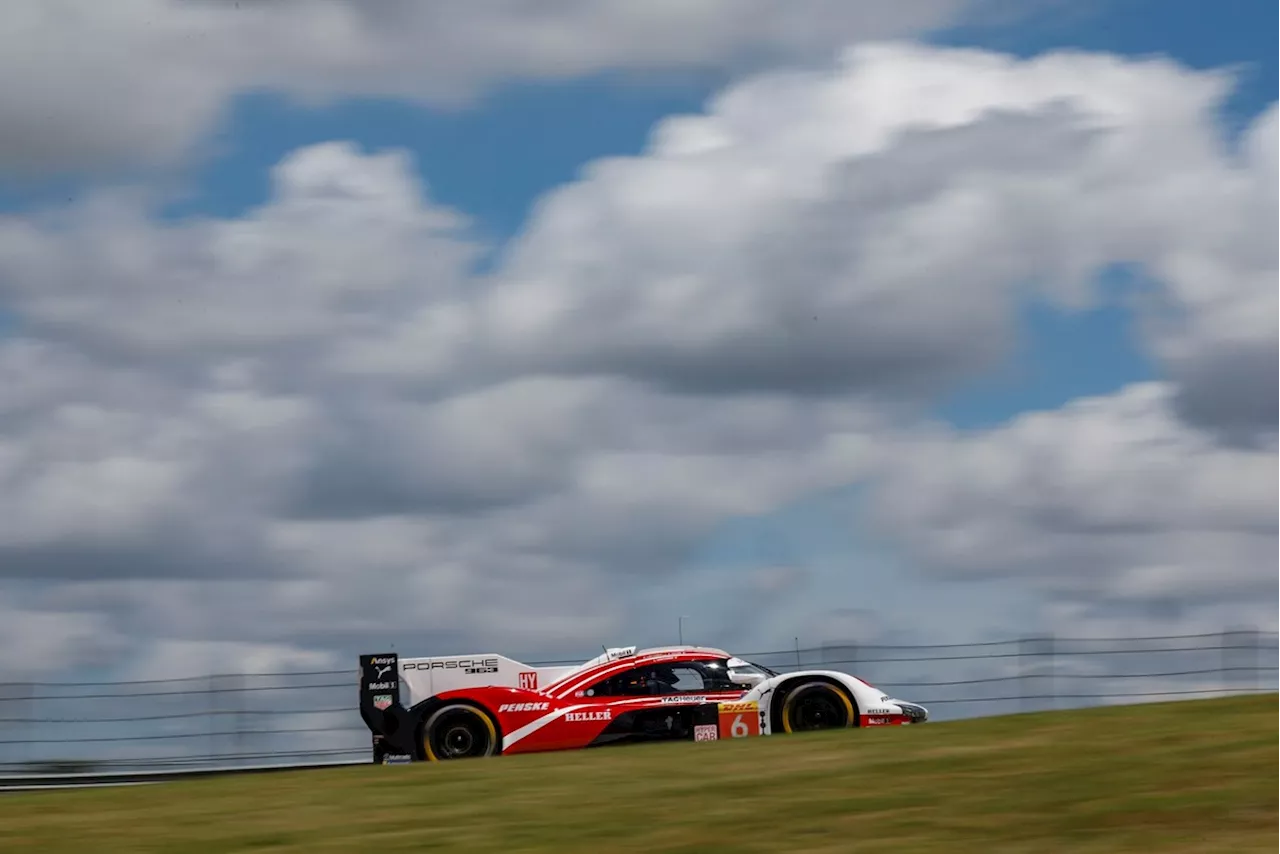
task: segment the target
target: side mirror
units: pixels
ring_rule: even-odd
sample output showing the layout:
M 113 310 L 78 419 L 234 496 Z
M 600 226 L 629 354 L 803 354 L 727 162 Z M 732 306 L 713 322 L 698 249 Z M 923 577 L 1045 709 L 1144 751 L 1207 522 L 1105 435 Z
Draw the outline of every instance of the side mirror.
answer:
M 752 672 L 743 672 L 729 671 L 729 679 L 733 684 L 754 687 L 765 680 L 764 674 Z

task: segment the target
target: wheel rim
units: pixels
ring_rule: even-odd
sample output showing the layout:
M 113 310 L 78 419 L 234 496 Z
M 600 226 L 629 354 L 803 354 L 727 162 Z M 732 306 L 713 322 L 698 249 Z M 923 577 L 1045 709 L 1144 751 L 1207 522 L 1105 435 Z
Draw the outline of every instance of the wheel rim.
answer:
M 848 725 L 848 714 L 844 704 L 828 690 L 807 692 L 801 696 L 795 698 L 789 715 L 792 731 L 807 731 L 831 728 L 841 728 Z
M 443 739 L 443 747 L 445 752 L 452 756 L 466 756 L 472 748 L 475 741 L 469 729 L 463 726 L 454 726 L 447 731 Z
M 462 706 L 444 708 L 433 715 L 427 726 L 427 745 L 429 757 L 439 760 L 489 756 L 493 750 L 495 735 L 491 724 L 474 709 Z

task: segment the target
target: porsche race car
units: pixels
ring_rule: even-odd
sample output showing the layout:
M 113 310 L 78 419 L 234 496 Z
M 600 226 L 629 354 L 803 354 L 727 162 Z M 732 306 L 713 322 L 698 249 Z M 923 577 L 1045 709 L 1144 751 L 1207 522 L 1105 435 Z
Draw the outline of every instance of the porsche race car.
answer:
M 813 670 L 779 673 L 716 648 L 677 646 L 638 650 L 634 647 L 613 648 L 580 665 L 536 668 L 497 654 L 412 658 L 400 658 L 395 652 L 360 656 L 360 714 L 371 732 L 374 762 L 439 761 L 664 740 L 703 741 L 823 729 L 914 724 L 929 720 L 925 707 L 890 697 L 860 679 L 839 671 Z

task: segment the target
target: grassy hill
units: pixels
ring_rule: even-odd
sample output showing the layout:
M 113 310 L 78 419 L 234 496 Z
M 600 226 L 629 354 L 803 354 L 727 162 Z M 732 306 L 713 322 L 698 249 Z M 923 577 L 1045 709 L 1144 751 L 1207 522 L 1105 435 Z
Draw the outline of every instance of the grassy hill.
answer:
M 900 728 L 831 732 L 714 743 L 638 746 L 433 765 L 381 766 L 210 779 L 140 787 L 0 796 L 0 851 L 81 852 L 419 852 L 423 851 L 566 852 L 859 852 L 1091 852 L 1274 852 L 1277 848 L 1277 696 L 1273 695 L 1046 713 Z

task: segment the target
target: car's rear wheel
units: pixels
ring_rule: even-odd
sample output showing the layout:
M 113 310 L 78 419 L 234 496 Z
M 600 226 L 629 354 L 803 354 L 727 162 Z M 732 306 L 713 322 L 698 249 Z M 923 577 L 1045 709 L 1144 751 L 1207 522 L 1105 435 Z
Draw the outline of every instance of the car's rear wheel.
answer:
M 435 761 L 492 756 L 497 750 L 498 744 L 497 729 L 491 717 L 479 707 L 465 703 L 453 703 L 441 707 L 432 712 L 423 725 L 422 736 L 424 752 L 428 760 Z
M 844 690 L 835 685 L 825 682 L 810 682 L 798 686 L 788 692 L 782 703 L 781 714 L 782 731 L 789 733 L 836 728 L 846 728 L 856 725 L 856 711 L 852 700 Z

